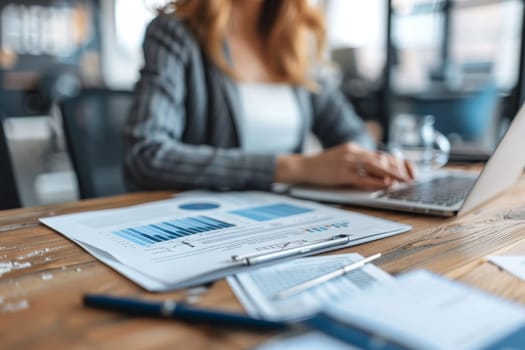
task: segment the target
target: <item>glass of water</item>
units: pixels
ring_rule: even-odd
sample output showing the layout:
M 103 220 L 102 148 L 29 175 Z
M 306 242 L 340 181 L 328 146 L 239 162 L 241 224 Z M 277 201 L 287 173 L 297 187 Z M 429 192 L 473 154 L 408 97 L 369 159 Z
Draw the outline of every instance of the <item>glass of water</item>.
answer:
M 388 146 L 390 152 L 396 156 L 405 160 L 411 161 L 417 168 L 419 175 L 429 174 L 433 170 L 442 167 L 447 163 L 450 150 L 450 143 L 446 136 L 434 129 L 434 117 L 430 115 L 398 114 L 391 123 L 390 140 Z

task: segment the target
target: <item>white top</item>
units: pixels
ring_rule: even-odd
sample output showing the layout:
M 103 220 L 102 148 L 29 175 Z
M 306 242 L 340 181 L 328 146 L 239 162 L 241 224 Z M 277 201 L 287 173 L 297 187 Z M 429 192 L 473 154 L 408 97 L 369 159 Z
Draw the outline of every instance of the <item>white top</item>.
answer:
M 242 149 L 246 151 L 259 152 L 291 152 L 300 144 L 301 122 L 300 108 L 294 92 L 290 85 L 282 84 L 256 83 L 241 83 L 239 87 L 242 107 L 244 111 L 244 118 L 241 122 L 240 131 Z

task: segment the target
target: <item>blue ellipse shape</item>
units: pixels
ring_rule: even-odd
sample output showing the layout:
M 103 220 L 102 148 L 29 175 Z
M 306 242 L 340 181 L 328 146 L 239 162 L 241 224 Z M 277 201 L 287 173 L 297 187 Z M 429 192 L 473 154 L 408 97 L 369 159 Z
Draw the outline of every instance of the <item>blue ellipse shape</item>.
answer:
M 197 202 L 195 203 L 191 203 L 183 204 L 179 205 L 179 208 L 185 210 L 208 210 L 215 209 L 220 207 L 220 205 L 215 203 Z

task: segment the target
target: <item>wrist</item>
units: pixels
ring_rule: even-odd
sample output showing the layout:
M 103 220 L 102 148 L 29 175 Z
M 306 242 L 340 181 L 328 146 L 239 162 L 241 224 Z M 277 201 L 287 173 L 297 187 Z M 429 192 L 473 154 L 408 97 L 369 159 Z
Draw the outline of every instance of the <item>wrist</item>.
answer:
M 300 155 L 294 154 L 287 155 L 281 155 L 277 157 L 276 165 L 276 169 L 274 179 L 275 183 L 276 182 L 291 184 L 295 184 L 304 182 L 303 176 L 304 172 L 304 157 Z

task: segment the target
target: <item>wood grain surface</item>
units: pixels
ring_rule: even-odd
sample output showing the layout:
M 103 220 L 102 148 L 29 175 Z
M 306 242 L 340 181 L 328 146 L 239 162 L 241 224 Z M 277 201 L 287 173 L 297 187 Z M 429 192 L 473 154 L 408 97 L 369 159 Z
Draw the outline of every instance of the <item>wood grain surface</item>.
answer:
M 170 321 L 137 318 L 87 309 L 81 305 L 81 296 L 86 293 L 107 293 L 158 299 L 191 300 L 193 291 L 184 291 L 151 295 L 95 259 L 69 240 L 38 222 L 37 218 L 89 210 L 119 207 L 167 198 L 173 194 L 168 192 L 134 194 L 41 207 L 0 212 L 0 348 L 7 349 L 247 349 L 265 341 L 275 334 L 250 332 L 192 325 Z M 384 255 L 377 263 L 380 267 L 393 274 L 419 268 L 425 268 L 521 303 L 525 303 L 525 283 L 487 262 L 484 257 L 493 254 L 525 255 L 525 177 L 519 183 L 505 193 L 465 216 L 454 218 L 438 218 L 351 207 L 347 209 L 402 222 L 414 226 L 410 232 L 331 253 L 358 252 L 366 256 L 381 251 Z M 199 305 L 229 310 L 242 311 L 241 307 L 225 281 L 221 279 L 197 300 Z

